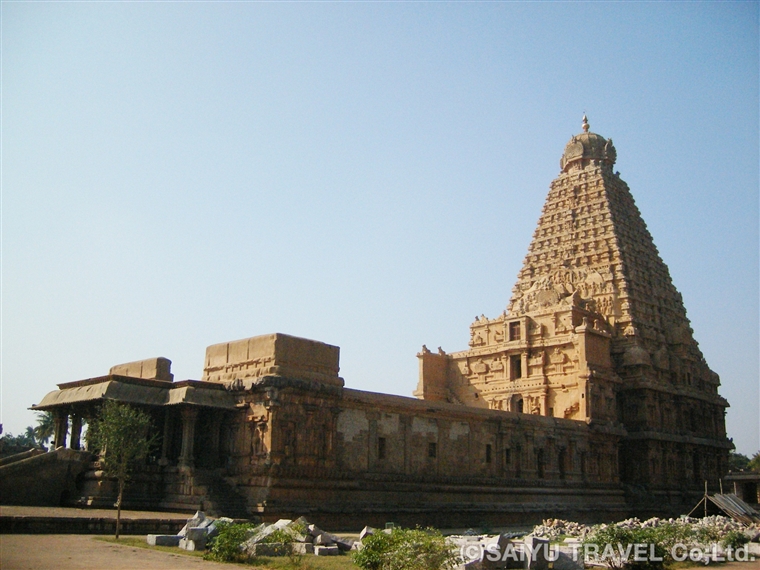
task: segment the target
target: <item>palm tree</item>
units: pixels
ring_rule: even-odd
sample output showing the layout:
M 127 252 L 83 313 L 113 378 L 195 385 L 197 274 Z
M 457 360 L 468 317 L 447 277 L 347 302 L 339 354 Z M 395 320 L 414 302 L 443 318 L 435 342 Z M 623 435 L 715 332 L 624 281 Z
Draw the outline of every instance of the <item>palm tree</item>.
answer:
M 37 412 L 37 425 L 34 429 L 34 434 L 39 444 L 47 444 L 49 440 L 54 434 L 55 426 L 52 412 L 48 411 Z

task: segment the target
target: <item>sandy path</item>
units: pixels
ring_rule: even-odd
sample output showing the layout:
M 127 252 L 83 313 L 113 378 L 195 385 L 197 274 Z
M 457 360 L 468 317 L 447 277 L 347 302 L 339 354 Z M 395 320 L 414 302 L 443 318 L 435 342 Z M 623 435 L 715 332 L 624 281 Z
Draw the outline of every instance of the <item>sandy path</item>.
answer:
M 0 570 L 136 570 L 140 569 L 153 570 L 179 570 L 201 568 L 208 570 L 230 570 L 241 567 L 236 565 L 216 563 L 204 561 L 200 558 L 113 544 L 96 540 L 90 535 L 7 535 L 0 535 Z

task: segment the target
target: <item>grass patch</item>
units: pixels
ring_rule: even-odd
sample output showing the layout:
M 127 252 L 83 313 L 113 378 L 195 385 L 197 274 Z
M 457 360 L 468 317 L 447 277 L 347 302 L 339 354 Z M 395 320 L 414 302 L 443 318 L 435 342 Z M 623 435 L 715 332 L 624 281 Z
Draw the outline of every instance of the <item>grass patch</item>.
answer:
M 231 563 L 231 567 L 238 566 L 244 566 L 253 570 L 357 570 L 358 568 L 348 555 L 321 557 L 310 555 L 304 555 L 300 561 L 300 565 L 293 564 L 288 557 L 259 557 L 247 563 Z M 177 547 L 161 546 L 151 546 L 147 544 L 145 536 L 122 536 L 118 541 L 112 536 L 96 536 L 92 539 L 128 547 L 135 547 L 151 550 L 202 558 L 204 551 L 186 551 Z
M 253 565 L 259 567 L 263 570 L 357 570 L 360 568 L 352 562 L 351 557 L 346 555 L 332 556 L 323 556 L 305 555 L 301 558 L 300 565 L 295 565 L 286 557 L 258 557 Z
M 165 546 L 151 546 L 147 544 L 145 536 L 121 536 L 118 541 L 112 536 L 95 536 L 93 540 L 97 540 L 123 546 L 143 548 L 145 549 L 196 557 L 203 557 L 203 551 L 187 551 L 177 547 Z

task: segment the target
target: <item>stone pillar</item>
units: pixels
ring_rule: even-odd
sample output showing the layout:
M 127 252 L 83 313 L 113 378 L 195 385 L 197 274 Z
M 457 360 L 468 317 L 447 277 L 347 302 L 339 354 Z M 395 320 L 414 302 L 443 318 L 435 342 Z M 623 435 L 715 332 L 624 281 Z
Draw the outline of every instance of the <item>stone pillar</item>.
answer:
M 183 424 L 182 437 L 182 444 L 179 462 L 179 466 L 194 467 L 194 448 L 195 426 L 198 414 L 198 409 L 193 407 L 187 407 L 182 410 L 182 420 Z
M 81 448 L 80 443 L 82 424 L 82 417 L 78 414 L 71 414 L 71 429 L 70 448 L 75 450 L 79 450 Z
M 164 425 L 162 441 L 161 457 L 159 461 L 159 465 L 164 466 L 168 465 L 169 462 L 168 455 L 171 448 L 173 429 L 173 409 L 166 407 L 164 410 Z
M 66 410 L 57 408 L 53 410 L 54 423 L 55 427 L 54 432 L 54 447 L 57 448 L 66 446 L 66 439 L 68 428 L 68 414 Z
M 211 430 L 211 448 L 209 453 L 213 463 L 213 467 L 220 467 L 220 444 L 221 426 L 224 413 L 222 410 L 212 410 L 212 419 L 210 428 Z

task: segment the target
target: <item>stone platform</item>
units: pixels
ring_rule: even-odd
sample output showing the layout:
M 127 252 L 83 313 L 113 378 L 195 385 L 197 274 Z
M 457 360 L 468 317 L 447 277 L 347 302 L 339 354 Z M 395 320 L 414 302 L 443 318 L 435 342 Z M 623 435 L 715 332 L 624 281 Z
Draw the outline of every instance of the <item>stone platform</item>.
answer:
M 116 509 L 90 509 L 55 507 L 13 506 L 0 506 L 0 534 L 111 534 L 115 532 L 116 516 Z M 191 513 L 140 511 L 123 510 L 121 514 L 121 534 L 127 535 L 166 534 L 176 533 L 183 527 Z

